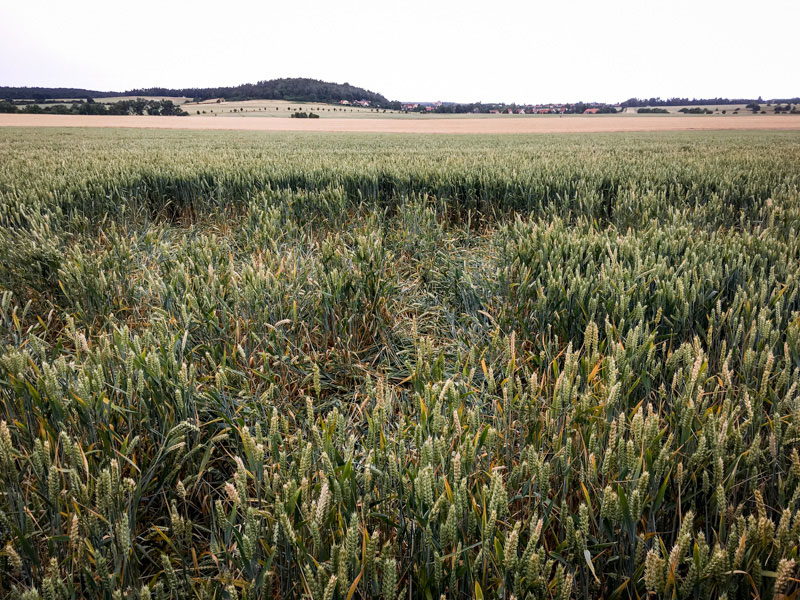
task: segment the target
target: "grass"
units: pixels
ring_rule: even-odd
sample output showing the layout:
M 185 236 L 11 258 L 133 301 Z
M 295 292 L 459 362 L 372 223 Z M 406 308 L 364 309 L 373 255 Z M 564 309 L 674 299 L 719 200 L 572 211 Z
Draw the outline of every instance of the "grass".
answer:
M 800 490 L 800 244 L 800 136 L 788 133 L 712 133 L 482 137 L 438 137 L 7 129 L 0 132 L 0 595 L 10 598 L 417 598 L 452 597 L 581 598 L 708 598 L 797 597 Z

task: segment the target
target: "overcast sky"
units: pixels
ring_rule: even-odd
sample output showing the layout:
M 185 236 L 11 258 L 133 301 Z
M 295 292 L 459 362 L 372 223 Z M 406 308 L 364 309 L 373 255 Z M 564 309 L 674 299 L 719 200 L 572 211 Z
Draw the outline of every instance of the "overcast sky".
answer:
M 361 86 L 396 100 L 482 102 L 619 101 L 631 97 L 788 97 L 800 95 L 799 0 L 744 1 L 740 0 L 619 0 L 614 2 L 583 0 L 479 2 L 445 0 L 421 1 L 219 0 L 176 3 L 165 0 L 83 0 L 76 2 L 52 0 L 0 0 L 0 85 L 70 87 L 117 91 L 141 87 L 175 87 L 231 85 L 279 77 L 309 77 Z

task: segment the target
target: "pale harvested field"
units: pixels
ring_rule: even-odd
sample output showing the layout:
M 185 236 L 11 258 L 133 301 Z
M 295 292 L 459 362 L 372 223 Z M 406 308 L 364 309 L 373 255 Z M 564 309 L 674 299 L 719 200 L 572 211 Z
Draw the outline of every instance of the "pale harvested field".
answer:
M 0 126 L 23 127 L 96 127 L 172 129 L 334 132 L 462 134 L 590 133 L 597 132 L 674 131 L 697 130 L 800 130 L 800 115 L 675 116 L 585 115 L 513 119 L 496 118 L 430 119 L 403 120 L 397 119 L 272 119 L 240 117 L 197 117 L 49 115 L 0 114 Z
M 414 115 L 418 118 L 428 116 L 415 113 L 404 113 L 400 111 L 383 110 L 354 106 L 344 106 L 337 104 L 333 104 L 279 100 L 262 100 L 226 101 L 218 103 L 214 100 L 208 100 L 197 103 L 191 102 L 183 104 L 182 108 L 193 116 L 199 115 L 208 117 L 229 116 L 235 117 L 286 118 L 293 112 L 301 111 L 317 113 L 320 118 L 387 118 L 391 116 L 395 118 L 408 118 Z

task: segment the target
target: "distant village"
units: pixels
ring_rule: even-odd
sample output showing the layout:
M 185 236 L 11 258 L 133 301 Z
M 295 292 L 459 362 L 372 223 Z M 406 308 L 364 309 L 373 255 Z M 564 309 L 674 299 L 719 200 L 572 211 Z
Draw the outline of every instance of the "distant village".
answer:
M 447 103 L 439 101 L 435 102 L 400 103 L 399 111 L 408 112 L 433 113 L 514 114 L 591 114 L 620 112 L 621 108 L 619 104 L 615 105 L 592 103 L 526 105 L 486 104 L 479 103 L 469 104 Z M 369 100 L 341 100 L 340 104 L 346 106 L 355 106 L 369 108 L 373 106 Z
M 340 105 L 351 106 L 371 107 L 373 105 L 367 100 L 359 100 L 349 101 L 344 99 L 340 101 Z

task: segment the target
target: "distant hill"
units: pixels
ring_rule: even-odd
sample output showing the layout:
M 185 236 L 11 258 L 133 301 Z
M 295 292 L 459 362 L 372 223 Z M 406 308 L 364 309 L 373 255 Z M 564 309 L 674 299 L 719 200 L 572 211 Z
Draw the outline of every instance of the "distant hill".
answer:
M 264 99 L 278 99 L 295 101 L 328 102 L 367 100 L 374 106 L 387 107 L 393 105 L 382 95 L 347 83 L 341 84 L 306 78 L 283 78 L 236 86 L 209 88 L 150 88 L 127 90 L 123 92 L 110 92 L 71 88 L 17 87 L 0 87 L 0 99 L 18 100 L 25 99 L 70 99 L 91 97 L 95 98 L 121 96 L 164 96 L 189 97 L 198 100 L 217 98 L 225 98 L 229 100 Z
M 171 96 L 183 96 L 198 99 L 225 98 L 230 100 L 259 99 L 270 99 L 317 102 L 331 102 L 365 100 L 377 105 L 388 105 L 389 101 L 383 95 L 346 83 L 340 84 L 305 78 L 284 78 L 230 87 L 173 89 L 167 88 L 153 88 L 130 90 L 126 95 Z

